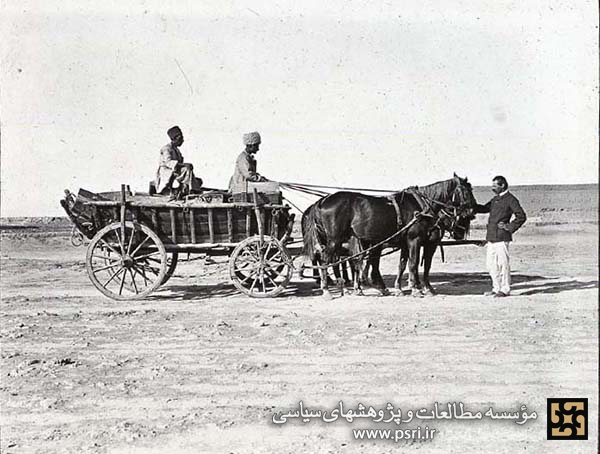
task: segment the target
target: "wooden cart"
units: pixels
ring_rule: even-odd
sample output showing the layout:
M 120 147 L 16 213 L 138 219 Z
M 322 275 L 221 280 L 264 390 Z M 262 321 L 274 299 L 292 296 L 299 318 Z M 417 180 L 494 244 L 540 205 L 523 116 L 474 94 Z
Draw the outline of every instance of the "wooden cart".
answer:
M 61 204 L 79 231 L 90 240 L 87 250 L 86 268 L 93 285 L 108 297 L 119 300 L 142 299 L 167 282 L 175 270 L 180 253 L 199 253 L 229 256 L 229 271 L 232 282 L 242 292 L 252 297 L 272 297 L 282 292 L 290 280 L 293 272 L 292 258 L 285 244 L 291 233 L 294 216 L 289 213 L 289 207 L 255 190 L 251 198 L 254 202 L 227 202 L 231 197 L 222 192 L 205 193 L 182 202 L 172 201 L 163 196 L 133 195 L 123 186 L 120 192 L 94 194 L 82 189 L 76 198 L 67 191 Z

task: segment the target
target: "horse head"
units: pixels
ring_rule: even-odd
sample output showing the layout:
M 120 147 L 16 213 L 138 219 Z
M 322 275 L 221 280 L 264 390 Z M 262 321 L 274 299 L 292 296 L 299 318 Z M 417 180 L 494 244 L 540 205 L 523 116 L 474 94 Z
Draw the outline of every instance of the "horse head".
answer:
M 475 217 L 475 207 L 477 203 L 472 191 L 472 187 L 467 177 L 463 178 L 454 173 L 453 178 L 455 184 L 450 203 L 452 214 L 448 213 L 448 210 L 443 210 L 444 223 L 453 238 L 459 240 L 465 238 L 469 231 L 470 223 Z
M 472 191 L 472 187 L 467 177 L 463 178 L 459 177 L 455 172 L 453 178 L 455 184 L 454 191 L 452 195 L 452 205 L 461 209 L 461 212 L 465 213 L 467 212 L 474 217 L 474 210 L 477 203 Z

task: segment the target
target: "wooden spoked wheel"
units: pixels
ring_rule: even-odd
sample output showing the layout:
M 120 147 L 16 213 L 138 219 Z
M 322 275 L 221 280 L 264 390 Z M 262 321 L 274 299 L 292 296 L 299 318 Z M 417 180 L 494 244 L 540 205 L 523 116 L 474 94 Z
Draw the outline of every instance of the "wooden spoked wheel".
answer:
M 242 241 L 234 250 L 229 261 L 230 276 L 236 288 L 251 297 L 262 298 L 275 296 L 283 291 L 291 279 L 293 272 L 292 260 L 286 248 L 276 239 L 265 235 L 261 244 L 260 236 L 255 236 Z
M 147 226 L 133 222 L 126 222 L 124 231 L 121 223 L 117 222 L 109 225 L 102 229 L 93 237 L 87 249 L 86 268 L 91 281 L 98 290 L 110 298 L 118 300 L 139 299 L 144 298 L 161 285 L 165 278 L 168 266 L 167 254 L 163 243 L 157 235 Z
M 176 268 L 178 260 L 178 253 L 176 252 L 171 252 L 173 253 L 168 253 L 167 260 L 167 269 L 164 277 L 160 285 L 164 285 L 172 276 Z

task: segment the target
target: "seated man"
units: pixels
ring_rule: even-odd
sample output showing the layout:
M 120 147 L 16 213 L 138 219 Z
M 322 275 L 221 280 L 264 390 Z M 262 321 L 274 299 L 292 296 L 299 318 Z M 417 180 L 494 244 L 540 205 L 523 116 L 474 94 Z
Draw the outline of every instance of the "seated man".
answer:
M 269 181 L 257 172 L 257 164 L 254 155 L 259 149 L 261 138 L 259 132 L 252 132 L 243 135 L 243 142 L 246 148 L 237 158 L 233 175 L 230 180 L 229 185 L 229 191 L 232 193 L 240 193 L 247 192 L 247 181 L 260 182 Z
M 202 185 L 202 180 L 194 177 L 192 164 L 185 163 L 179 148 L 184 142 L 182 131 L 177 125 L 166 131 L 171 141 L 170 143 L 161 148 L 159 166 L 156 176 L 156 191 L 160 194 L 167 194 L 172 191 L 172 199 L 181 198 L 190 193 L 199 191 Z M 174 182 L 178 183 L 177 187 L 173 186 Z

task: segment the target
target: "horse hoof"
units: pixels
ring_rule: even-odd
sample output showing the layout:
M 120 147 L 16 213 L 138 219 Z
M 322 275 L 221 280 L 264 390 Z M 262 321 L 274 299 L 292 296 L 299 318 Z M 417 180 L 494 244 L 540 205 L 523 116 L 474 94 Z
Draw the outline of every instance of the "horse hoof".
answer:
M 328 291 L 323 291 L 323 296 L 322 294 L 323 299 L 328 300 L 332 300 L 333 298 L 332 294 Z
M 359 290 L 355 291 L 355 296 L 364 296 L 364 294 L 362 290 Z
M 395 296 L 404 296 L 404 291 L 403 293 L 402 289 L 396 288 L 394 291 Z
M 436 292 L 431 289 L 425 289 L 423 293 L 424 296 L 428 297 L 432 297 L 436 295 Z
M 411 293 L 412 296 L 418 298 L 423 298 L 424 296 L 423 292 L 419 289 L 413 289 Z
M 379 289 L 380 295 L 381 296 L 389 296 L 390 294 L 389 290 L 385 289 L 381 289 L 380 291 Z

